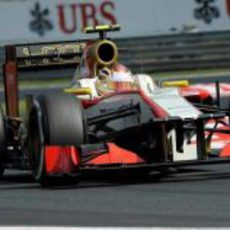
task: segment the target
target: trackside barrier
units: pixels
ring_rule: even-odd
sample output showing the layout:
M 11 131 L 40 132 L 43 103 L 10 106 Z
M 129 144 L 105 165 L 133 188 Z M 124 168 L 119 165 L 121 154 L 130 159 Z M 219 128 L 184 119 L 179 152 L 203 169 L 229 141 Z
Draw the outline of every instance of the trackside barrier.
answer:
M 118 40 L 118 43 L 121 48 L 127 49 L 127 52 L 123 52 L 120 56 L 121 60 L 129 66 L 133 70 L 137 72 L 161 72 L 179 70 L 191 70 L 217 68 L 226 68 L 230 67 L 230 31 L 225 31 L 223 32 L 196 33 L 184 34 L 178 34 L 167 36 L 161 36 L 138 38 Z
M 135 72 L 162 72 L 178 70 L 192 70 L 216 68 L 230 68 L 230 31 L 221 31 L 223 32 L 189 33 L 180 33 L 172 35 L 157 36 L 120 39 L 115 40 L 120 48 L 120 62 L 121 62 L 127 65 Z M 3 47 L 0 47 L 0 64 L 2 64 L 4 60 L 4 51 Z M 39 74 L 33 74 L 33 76 L 24 76 L 24 78 L 34 78 L 36 79 L 43 78 L 43 75 Z M 62 74 L 59 71 L 58 76 L 54 73 L 51 74 L 52 77 L 62 78 L 67 76 Z M 72 78 L 72 74 L 68 74 L 67 77 Z

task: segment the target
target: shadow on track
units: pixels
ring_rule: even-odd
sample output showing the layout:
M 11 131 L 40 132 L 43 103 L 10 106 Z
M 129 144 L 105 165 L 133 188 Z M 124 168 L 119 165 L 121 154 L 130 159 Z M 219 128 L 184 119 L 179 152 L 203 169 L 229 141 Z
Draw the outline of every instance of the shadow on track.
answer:
M 111 173 L 106 172 L 100 173 L 88 173 L 83 175 L 79 178 L 73 180 L 65 178 L 58 183 L 53 185 L 49 187 L 41 187 L 34 179 L 30 172 L 22 172 L 18 171 L 12 173 L 8 173 L 1 178 L 0 183 L 0 190 L 3 189 L 38 189 L 38 188 L 47 190 L 62 189 L 84 189 L 104 187 L 122 186 L 140 184 L 165 183 L 173 183 L 192 182 L 201 181 L 230 179 L 230 172 L 219 172 L 214 170 L 204 169 L 199 168 L 199 169 L 181 168 L 177 170 L 171 170 L 159 173 L 160 172 L 152 172 L 148 174 L 144 173 L 144 174 L 136 172 L 137 173 L 128 173 L 128 174 L 119 172 Z M 78 179 L 80 180 L 78 184 Z

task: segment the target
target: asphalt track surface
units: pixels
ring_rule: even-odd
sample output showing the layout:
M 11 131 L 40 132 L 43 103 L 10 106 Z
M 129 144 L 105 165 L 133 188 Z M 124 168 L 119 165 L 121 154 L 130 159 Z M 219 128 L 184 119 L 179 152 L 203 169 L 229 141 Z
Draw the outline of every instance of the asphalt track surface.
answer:
M 150 178 L 143 175 L 122 175 L 124 174 L 84 176 L 78 184 L 67 185 L 50 188 L 41 188 L 39 184 L 35 182 L 30 172 L 22 171 L 6 171 L 4 176 L 0 181 L 0 226 L 58 226 L 123 227 L 159 227 L 230 227 L 230 165 L 217 165 L 211 166 L 188 167 L 190 169 L 182 169 L 177 173 L 160 179 L 158 175 L 152 175 Z
M 6 226 L 6 225 L 27 226 L 83 226 L 100 227 L 104 226 L 123 227 L 133 226 L 140 227 L 209 227 L 230 227 L 230 201 L 229 197 L 230 185 L 230 165 L 213 166 L 197 167 L 182 170 L 177 174 L 173 174 L 164 178 L 160 179 L 155 174 L 151 177 L 132 175 L 127 176 L 121 175 L 104 176 L 94 175 L 94 177 L 84 177 L 78 184 L 68 185 L 51 188 L 41 188 L 33 179 L 29 172 L 7 171 L 0 183 L 0 224 Z

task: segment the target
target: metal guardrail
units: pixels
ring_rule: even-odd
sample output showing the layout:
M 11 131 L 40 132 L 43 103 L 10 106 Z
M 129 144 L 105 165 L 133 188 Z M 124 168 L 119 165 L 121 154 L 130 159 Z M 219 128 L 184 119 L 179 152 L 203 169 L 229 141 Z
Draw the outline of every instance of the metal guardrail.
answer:
M 127 65 L 135 72 L 159 72 L 179 70 L 191 70 L 217 68 L 230 68 L 230 31 L 223 31 L 221 32 L 215 32 L 197 33 L 166 35 L 146 37 L 142 37 L 121 39 L 117 39 L 118 46 L 123 50 L 120 54 L 120 62 L 121 62 Z M 0 66 L 4 61 L 4 51 L 3 47 L 0 47 Z M 33 76 L 29 76 L 27 77 L 42 78 L 42 75 L 38 74 L 33 74 Z M 55 73 L 53 73 L 51 77 L 55 77 Z M 59 77 L 63 77 L 63 75 L 59 73 Z M 2 75 L 2 71 L 0 68 L 0 75 Z
M 122 39 L 117 41 L 121 48 L 125 48 L 129 51 L 124 52 L 120 55 L 121 61 L 129 66 L 134 72 L 138 72 L 142 71 L 147 72 L 159 72 L 179 70 L 186 70 L 218 68 L 230 68 L 230 31 L 222 31 L 224 32 L 219 32 L 180 34 L 150 37 L 131 39 Z

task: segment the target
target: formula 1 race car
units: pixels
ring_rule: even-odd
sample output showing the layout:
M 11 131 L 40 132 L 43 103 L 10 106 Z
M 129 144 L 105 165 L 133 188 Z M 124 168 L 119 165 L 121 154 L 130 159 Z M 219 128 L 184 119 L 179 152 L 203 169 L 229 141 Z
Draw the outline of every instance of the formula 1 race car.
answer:
M 0 157 L 1 169 L 11 168 L 32 170 L 35 179 L 43 185 L 49 185 L 58 178 L 68 175 L 72 177 L 79 177 L 82 173 L 92 170 L 130 170 L 134 169 L 152 171 L 160 171 L 172 167 L 205 164 L 230 163 L 230 131 L 224 120 L 226 115 L 220 112 L 210 113 L 204 113 L 194 106 L 183 97 L 172 89 L 163 89 L 149 90 L 149 81 L 142 81 L 141 87 L 130 90 L 117 90 L 101 96 L 92 96 L 92 88 L 82 86 L 78 88 L 67 89 L 63 92 L 26 96 L 27 110 L 25 119 L 19 117 L 18 73 L 23 70 L 32 71 L 43 69 L 57 69 L 69 66 L 81 66 L 83 57 L 89 60 L 88 66 L 95 76 L 105 65 L 108 69 L 117 59 L 119 49 L 114 42 L 106 37 L 106 32 L 118 30 L 118 26 L 99 26 L 85 30 L 89 33 L 100 33 L 100 39 L 68 42 L 12 45 L 5 47 L 6 57 L 4 68 L 4 81 L 6 105 L 6 116 L 1 110 L 0 115 Z M 209 147 L 217 132 L 225 135 L 224 146 L 217 155 L 213 155 Z M 209 126 L 205 125 L 209 122 Z

